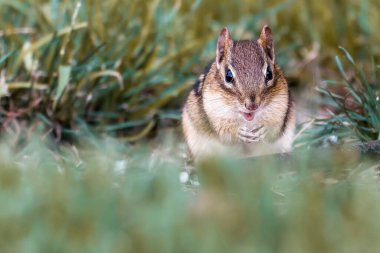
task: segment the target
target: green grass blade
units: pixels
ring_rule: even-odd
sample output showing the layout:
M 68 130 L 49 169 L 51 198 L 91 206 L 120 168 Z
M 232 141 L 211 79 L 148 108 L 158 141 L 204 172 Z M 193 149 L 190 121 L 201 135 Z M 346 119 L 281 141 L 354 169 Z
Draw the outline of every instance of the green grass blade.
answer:
M 58 85 L 54 99 L 53 109 L 57 108 L 56 107 L 58 102 L 63 94 L 64 91 L 67 85 L 69 84 L 71 71 L 71 66 L 60 65 L 59 70 Z

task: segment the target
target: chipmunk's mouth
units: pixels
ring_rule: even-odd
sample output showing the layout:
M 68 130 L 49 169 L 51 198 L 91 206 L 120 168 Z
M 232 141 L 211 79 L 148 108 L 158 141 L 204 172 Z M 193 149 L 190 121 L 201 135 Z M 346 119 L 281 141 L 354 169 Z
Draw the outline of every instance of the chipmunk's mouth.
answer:
M 255 113 L 253 112 L 241 112 L 241 113 L 243 117 L 246 121 L 252 121 L 254 119 L 255 115 Z

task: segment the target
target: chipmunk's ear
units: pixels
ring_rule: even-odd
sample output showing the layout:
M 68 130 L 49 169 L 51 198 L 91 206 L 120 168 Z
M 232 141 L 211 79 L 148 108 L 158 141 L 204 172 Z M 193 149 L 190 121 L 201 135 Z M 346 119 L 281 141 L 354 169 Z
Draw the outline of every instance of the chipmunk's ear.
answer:
M 222 62 L 226 57 L 227 56 L 227 52 L 229 51 L 233 44 L 233 41 L 231 36 L 227 28 L 223 28 L 219 35 L 217 46 L 216 55 L 216 62 L 218 69 L 219 69 Z
M 264 50 L 264 51 L 272 62 L 273 64 L 275 60 L 274 49 L 273 41 L 272 32 L 269 26 L 265 25 L 262 30 L 260 36 L 258 40 L 258 42 Z

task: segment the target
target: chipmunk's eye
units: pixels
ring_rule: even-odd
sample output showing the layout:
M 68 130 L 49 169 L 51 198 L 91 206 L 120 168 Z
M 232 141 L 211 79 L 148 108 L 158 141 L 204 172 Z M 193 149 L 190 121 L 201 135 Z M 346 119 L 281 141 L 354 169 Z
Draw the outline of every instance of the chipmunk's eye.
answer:
M 225 79 L 227 83 L 232 83 L 234 78 L 232 71 L 229 69 L 228 70 L 227 68 L 226 73 Z
M 266 83 L 267 82 L 273 79 L 273 75 L 271 70 L 270 69 L 268 65 L 266 72 L 265 79 Z

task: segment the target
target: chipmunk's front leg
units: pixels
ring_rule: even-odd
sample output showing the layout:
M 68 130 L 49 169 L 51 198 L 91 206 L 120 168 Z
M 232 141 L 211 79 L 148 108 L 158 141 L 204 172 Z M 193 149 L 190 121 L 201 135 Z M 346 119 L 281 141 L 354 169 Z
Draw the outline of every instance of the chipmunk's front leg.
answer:
M 268 131 L 267 130 L 263 125 L 261 125 L 251 129 L 245 126 L 240 127 L 238 130 L 238 138 L 241 142 L 248 143 L 259 142 L 263 142 Z

